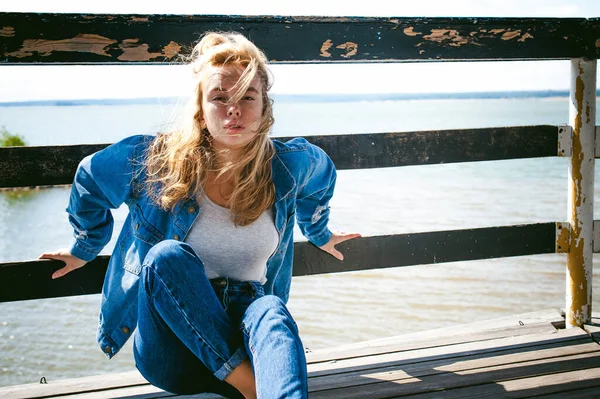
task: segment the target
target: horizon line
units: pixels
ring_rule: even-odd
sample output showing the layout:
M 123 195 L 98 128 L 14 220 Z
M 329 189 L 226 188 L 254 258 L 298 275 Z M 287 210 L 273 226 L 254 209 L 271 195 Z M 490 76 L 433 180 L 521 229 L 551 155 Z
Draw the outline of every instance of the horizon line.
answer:
M 369 101 L 436 99 L 478 99 L 525 98 L 530 97 L 537 98 L 560 97 L 569 96 L 569 90 L 533 90 L 519 91 L 511 90 L 509 91 L 469 92 L 413 93 L 319 93 L 315 94 L 307 93 L 292 93 L 270 94 L 271 98 L 284 101 L 299 100 L 306 102 L 313 102 L 326 101 L 333 102 L 371 100 Z M 168 96 L 154 97 L 112 98 L 64 99 L 56 99 L 9 101 L 0 102 L 0 107 L 21 106 L 65 106 L 88 105 L 114 105 L 137 104 L 149 104 L 159 102 L 174 103 L 184 99 L 186 97 Z M 600 88 L 595 93 L 600 96 Z

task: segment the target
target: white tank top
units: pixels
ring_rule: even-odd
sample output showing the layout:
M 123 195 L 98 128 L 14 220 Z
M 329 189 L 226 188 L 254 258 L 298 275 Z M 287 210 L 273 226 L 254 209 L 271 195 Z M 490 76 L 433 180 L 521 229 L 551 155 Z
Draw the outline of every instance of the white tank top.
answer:
M 275 227 L 272 209 L 266 210 L 256 221 L 246 226 L 235 226 L 231 217 L 231 211 L 227 208 L 217 205 L 205 195 L 200 195 L 200 211 L 185 240 L 192 248 L 203 262 L 205 266 L 205 271 L 208 278 L 228 277 L 240 281 L 257 281 L 264 285 L 266 281 L 266 262 L 276 249 L 279 242 L 279 235 Z

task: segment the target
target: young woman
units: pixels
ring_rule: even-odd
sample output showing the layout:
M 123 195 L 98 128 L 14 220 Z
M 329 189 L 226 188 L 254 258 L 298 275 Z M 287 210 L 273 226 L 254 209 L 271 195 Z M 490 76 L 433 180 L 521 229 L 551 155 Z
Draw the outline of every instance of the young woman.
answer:
M 234 33 L 209 33 L 195 46 L 191 58 L 196 90 L 192 114 L 185 127 L 163 135 L 130 137 L 84 159 L 77 170 L 67 211 L 76 236 L 70 249 L 43 254 L 40 258 L 59 259 L 66 264 L 52 275 L 56 279 L 94 259 L 111 238 L 113 222 L 110 210 L 126 203 L 130 210 L 110 260 L 103 289 L 97 342 L 110 359 L 133 334 L 136 367 L 149 382 L 165 390 L 181 394 L 216 392 L 228 397 L 307 398 L 306 360 L 297 327 L 285 305 L 290 289 L 293 255 L 293 227 L 295 218 L 305 236 L 318 247 L 339 259 L 343 257 L 334 246 L 359 234 L 332 233 L 328 228 L 329 203 L 337 176 L 333 164 L 324 152 L 301 138 L 282 143 L 268 138 L 273 121 L 272 103 L 267 94 L 270 84 L 265 55 L 242 35 Z

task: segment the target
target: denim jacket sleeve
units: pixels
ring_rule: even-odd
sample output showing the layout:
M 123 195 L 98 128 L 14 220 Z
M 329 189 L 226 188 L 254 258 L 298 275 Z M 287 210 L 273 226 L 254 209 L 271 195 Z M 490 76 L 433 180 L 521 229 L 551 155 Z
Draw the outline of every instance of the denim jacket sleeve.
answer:
M 146 136 L 132 136 L 108 147 L 83 159 L 80 163 L 76 172 L 67 209 L 69 220 L 74 229 L 74 240 L 70 249 L 70 254 L 87 261 L 93 260 L 110 240 L 113 228 L 113 219 L 110 209 L 115 209 L 125 202 L 130 202 L 134 195 L 134 180 L 138 169 L 136 160 L 139 156 L 140 148 Z
M 332 235 L 328 227 L 330 209 L 328 203 L 333 195 L 336 179 L 336 170 L 332 161 L 324 151 L 315 145 L 308 144 L 307 148 L 310 164 L 308 168 L 308 172 L 304 177 L 304 181 L 299 182 L 299 186 L 297 200 L 297 222 L 304 236 L 316 246 L 322 246 L 328 242 Z

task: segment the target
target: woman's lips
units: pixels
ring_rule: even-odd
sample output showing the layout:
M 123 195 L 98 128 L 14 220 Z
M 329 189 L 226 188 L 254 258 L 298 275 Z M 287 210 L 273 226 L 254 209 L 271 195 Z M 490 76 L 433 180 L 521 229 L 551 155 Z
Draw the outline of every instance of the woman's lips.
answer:
M 226 126 L 225 124 L 225 129 L 228 134 L 236 134 L 242 132 L 244 129 L 244 127 L 240 125 L 236 124 L 227 124 Z

